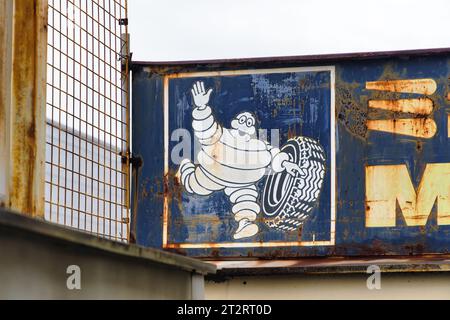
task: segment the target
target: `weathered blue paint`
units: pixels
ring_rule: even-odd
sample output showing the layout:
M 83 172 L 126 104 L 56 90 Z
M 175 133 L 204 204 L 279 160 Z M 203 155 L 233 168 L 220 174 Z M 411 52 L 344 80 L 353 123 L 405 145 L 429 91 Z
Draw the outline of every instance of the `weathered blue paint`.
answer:
M 163 110 L 162 106 L 163 100 L 163 83 L 160 76 L 133 72 L 133 90 L 136 90 L 136 94 L 133 94 L 133 126 L 132 130 L 133 138 L 133 147 L 136 151 L 135 154 L 140 156 L 143 161 L 143 165 L 139 168 L 133 170 L 133 186 L 139 182 L 138 189 L 134 188 L 132 190 L 134 199 L 134 193 L 138 192 L 138 203 L 146 202 L 148 204 L 139 206 L 139 214 L 135 213 L 132 216 L 131 235 L 138 244 L 143 244 L 150 247 L 161 247 L 162 243 L 161 233 L 162 231 L 162 223 L 161 223 L 163 207 L 164 181 L 163 177 L 164 165 L 163 153 L 164 137 L 161 133 L 163 129 Z M 138 101 L 146 101 L 140 107 Z M 136 181 L 136 172 L 140 176 Z M 136 204 L 132 205 L 136 208 Z
M 387 58 L 373 58 L 301 62 L 292 61 L 221 63 L 182 65 L 133 65 L 133 154 L 142 157 L 144 163 L 137 173 L 137 197 L 132 228 L 138 244 L 154 247 L 162 247 L 164 197 L 167 197 L 169 212 L 168 216 L 167 243 L 172 244 L 209 244 L 204 248 L 175 249 L 188 255 L 206 257 L 250 257 L 281 258 L 303 256 L 401 255 L 435 253 L 448 253 L 450 246 L 450 225 L 437 225 L 435 205 L 425 226 L 415 227 L 407 226 L 398 209 L 396 227 L 366 228 L 365 223 L 365 167 L 373 165 L 406 164 L 416 189 L 427 163 L 450 163 L 450 154 L 447 124 L 450 105 L 448 99 L 450 68 L 450 52 L 431 55 L 394 56 Z M 281 130 L 281 146 L 292 136 L 307 136 L 319 141 L 326 153 L 326 173 L 319 201 L 300 232 L 280 232 L 269 228 L 259 221 L 260 233 L 251 239 L 232 240 L 232 234 L 236 226 L 228 199 L 221 191 L 205 197 L 187 194 L 175 177 L 179 165 L 169 161 L 168 174 L 164 177 L 164 78 L 170 74 L 168 96 L 168 123 L 169 133 L 176 129 L 183 128 L 191 132 L 193 102 L 190 91 L 193 83 L 199 80 L 214 89 L 210 103 L 217 121 L 227 128 L 235 115 L 245 110 L 256 113 L 259 128 Z M 368 110 L 369 99 L 387 99 L 416 98 L 424 95 L 375 91 L 365 89 L 366 81 L 431 78 L 437 83 L 437 90 L 428 97 L 433 100 L 434 110 L 431 116 L 438 128 L 436 135 L 430 139 L 367 130 L 366 119 L 382 119 L 392 117 L 388 111 Z M 259 243 L 327 241 L 331 239 L 332 222 L 330 217 L 331 179 L 331 120 L 335 119 L 336 173 L 336 215 L 334 244 L 294 246 L 215 248 L 219 243 Z M 335 67 L 335 87 L 331 82 L 331 71 L 309 71 L 223 76 L 176 77 L 178 73 L 185 72 L 263 69 L 320 66 L 331 66 Z M 331 114 L 331 95 L 334 95 L 336 112 Z M 168 141 L 169 154 L 179 141 Z M 264 182 L 264 178 L 258 184 L 261 192 Z M 188 157 L 195 159 L 196 154 L 192 152 Z

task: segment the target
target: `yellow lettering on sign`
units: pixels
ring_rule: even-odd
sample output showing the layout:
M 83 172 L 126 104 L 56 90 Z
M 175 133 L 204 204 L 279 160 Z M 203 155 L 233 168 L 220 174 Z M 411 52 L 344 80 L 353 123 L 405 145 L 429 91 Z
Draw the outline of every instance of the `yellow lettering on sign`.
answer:
M 433 137 L 437 131 L 437 127 L 435 122 L 431 119 L 411 118 L 413 119 L 402 119 L 380 120 L 368 120 L 366 123 L 368 129 L 370 130 L 381 131 L 396 134 L 405 135 L 429 139 Z
M 436 163 L 434 164 L 427 164 L 421 180 L 416 192 L 412 182 L 406 165 L 392 165 L 366 166 L 366 227 L 393 227 L 396 223 L 396 205 L 397 201 L 408 226 L 424 226 L 437 199 L 437 221 L 438 225 L 450 225 L 450 163 Z
M 434 79 L 404 79 L 402 80 L 398 80 L 376 81 L 366 82 L 366 89 L 371 90 L 387 91 L 394 92 L 413 93 L 429 95 L 433 94 L 437 89 L 437 85 Z
M 395 112 L 399 112 L 412 113 L 422 115 L 428 115 L 432 113 L 433 109 L 433 101 L 428 98 L 420 98 L 416 99 L 408 99 L 386 100 L 368 100 L 368 107 L 370 108 L 386 110 Z

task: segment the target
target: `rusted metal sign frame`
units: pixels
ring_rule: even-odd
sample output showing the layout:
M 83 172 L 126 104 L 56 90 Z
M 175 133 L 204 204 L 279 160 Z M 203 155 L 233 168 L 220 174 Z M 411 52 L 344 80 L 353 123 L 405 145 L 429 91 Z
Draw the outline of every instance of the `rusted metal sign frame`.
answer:
M 341 63 L 347 61 L 374 61 L 393 58 L 398 61 L 417 58 L 436 57 L 440 55 L 449 56 L 450 48 L 437 49 L 423 50 L 346 54 L 310 56 L 265 58 L 222 60 L 198 61 L 166 62 L 134 62 L 132 70 L 140 72 L 144 69 L 149 78 L 155 79 L 159 77 L 168 78 L 194 72 L 221 72 L 225 70 L 245 70 L 271 68 L 281 68 L 311 66 L 321 66 Z M 434 259 L 433 264 L 447 264 L 445 259 L 438 260 L 446 253 L 432 253 L 421 250 L 420 244 L 413 243 L 409 246 L 405 247 L 403 251 L 408 251 L 416 257 L 421 257 L 425 260 Z M 386 255 L 394 259 L 405 260 L 404 255 L 398 255 L 394 252 L 390 252 L 393 248 L 389 246 L 383 252 L 382 248 L 376 247 L 364 254 L 359 253 L 358 256 L 377 257 Z M 146 245 L 158 245 L 158 241 L 153 241 L 152 237 L 160 235 L 157 228 L 163 225 L 147 228 L 154 233 L 137 234 L 137 242 Z M 238 259 L 242 260 L 255 259 L 249 256 L 221 256 L 213 246 L 209 251 L 211 255 L 209 259 L 201 254 L 205 259 L 212 260 L 211 256 L 216 260 Z M 139 78 L 138 89 L 147 88 L 157 103 L 161 88 L 164 88 L 164 84 L 157 81 L 151 87 L 143 85 Z M 166 175 L 163 185 L 151 189 L 156 198 L 163 197 L 168 190 L 169 181 Z M 344 249 L 337 248 L 333 254 L 333 258 L 349 259 Z M 148 191 L 138 189 L 135 196 L 138 200 L 142 200 L 142 196 L 149 197 Z M 299 257 L 294 255 L 280 257 L 275 254 L 264 256 L 275 260 Z M 160 143 L 164 145 L 165 141 L 162 137 L 154 136 L 148 143 Z M 138 211 L 134 211 L 135 217 L 138 224 L 133 227 L 139 229 L 139 224 L 143 217 Z M 177 252 L 196 255 L 194 251 L 177 247 Z M 163 116 L 162 110 L 151 109 L 157 119 Z M 273 261 L 277 268 L 287 267 L 287 263 Z M 135 185 L 139 188 L 150 182 L 135 181 Z M 447 85 L 444 99 L 450 100 L 449 89 Z M 411 263 L 405 262 L 405 271 L 409 271 Z M 248 263 L 243 263 L 242 268 L 254 268 Z M 132 128 L 137 132 L 142 132 L 142 128 L 136 128 L 136 123 Z M 155 170 L 159 169 L 160 163 L 155 160 Z M 418 149 L 422 149 L 422 141 L 418 141 Z M 450 127 L 450 123 L 444 128 L 439 129 L 447 131 Z M 138 106 L 138 101 L 134 99 L 134 109 Z M 146 214 L 153 214 L 145 207 Z M 134 207 L 139 209 L 138 203 L 133 203 Z M 363 264 L 372 259 L 363 259 Z M 137 90 L 133 89 L 134 96 Z M 362 252 L 360 249 L 354 252 Z M 295 268 L 295 262 L 291 265 Z M 160 245 L 164 246 L 161 240 Z M 159 125 L 150 123 L 149 125 Z M 153 213 L 158 216 L 158 212 Z M 146 160 L 144 157 L 144 166 Z
M 5 0 L 1 2 L 2 15 L 1 32 L 2 36 L 1 49 L 2 57 L 1 90 L 2 128 L 2 169 L 5 173 L 6 185 L 2 201 L 2 205 L 25 214 L 42 218 L 44 213 L 44 172 L 45 150 L 45 110 L 47 42 L 47 0 L 30 1 L 26 0 Z

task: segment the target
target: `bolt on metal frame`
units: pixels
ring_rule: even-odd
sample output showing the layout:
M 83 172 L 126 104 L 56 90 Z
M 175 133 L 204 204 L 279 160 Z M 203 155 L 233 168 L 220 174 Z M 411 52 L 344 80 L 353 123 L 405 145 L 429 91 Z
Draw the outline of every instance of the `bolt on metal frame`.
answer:
M 129 233 L 129 129 L 129 85 L 128 72 L 129 54 L 124 55 L 128 50 L 127 31 L 127 0 L 48 0 L 47 84 L 46 117 L 45 203 L 45 219 L 54 222 L 86 231 L 117 241 L 128 241 Z

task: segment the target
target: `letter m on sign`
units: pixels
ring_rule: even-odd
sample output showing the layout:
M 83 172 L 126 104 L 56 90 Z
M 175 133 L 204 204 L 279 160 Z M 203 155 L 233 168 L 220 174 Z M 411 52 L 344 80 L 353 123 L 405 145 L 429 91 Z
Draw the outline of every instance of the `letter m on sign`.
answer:
M 407 225 L 410 226 L 425 226 L 434 204 L 437 202 L 437 221 L 438 225 L 450 225 L 450 163 L 438 163 L 434 164 L 427 164 L 421 180 L 416 191 L 412 182 L 406 165 L 392 165 L 366 166 L 366 227 L 394 227 L 396 224 L 396 204 L 398 203 Z

